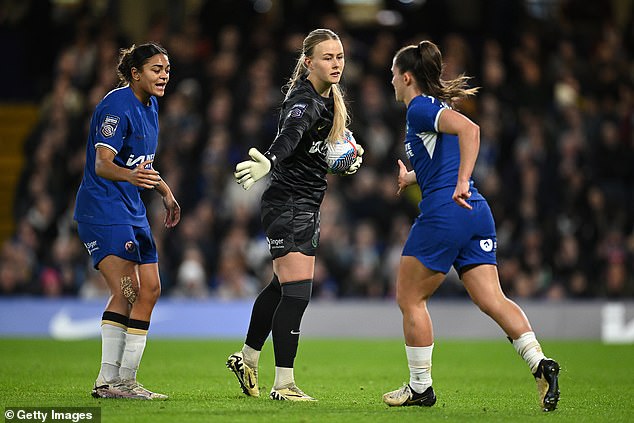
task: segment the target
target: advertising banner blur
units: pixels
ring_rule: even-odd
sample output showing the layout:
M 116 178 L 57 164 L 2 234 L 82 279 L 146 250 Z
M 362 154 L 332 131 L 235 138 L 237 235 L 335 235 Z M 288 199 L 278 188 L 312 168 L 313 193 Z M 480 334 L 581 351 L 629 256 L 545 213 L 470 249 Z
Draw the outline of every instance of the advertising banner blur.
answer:
M 601 340 L 607 343 L 634 343 L 634 302 L 520 302 L 541 339 Z M 105 300 L 47 299 L 35 298 L 0 299 L 0 337 L 47 337 L 66 340 L 96 338 L 100 336 L 100 323 Z M 186 300 L 163 299 L 159 301 L 153 315 L 149 336 L 167 338 L 242 338 L 247 331 L 252 301 Z M 400 311 L 393 301 L 312 301 L 302 323 L 302 332 L 308 337 L 331 337 L 388 338 L 401 336 L 402 327 Z M 437 338 L 474 339 L 495 339 L 505 336 L 497 325 L 469 301 L 431 301 L 429 308 L 434 320 L 434 330 Z

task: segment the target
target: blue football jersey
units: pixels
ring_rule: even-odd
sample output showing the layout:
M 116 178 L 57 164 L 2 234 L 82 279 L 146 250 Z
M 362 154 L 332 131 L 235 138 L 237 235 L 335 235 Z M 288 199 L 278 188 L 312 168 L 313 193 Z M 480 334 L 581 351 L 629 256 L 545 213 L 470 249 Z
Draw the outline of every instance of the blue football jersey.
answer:
M 433 97 L 421 95 L 412 99 L 408 106 L 406 120 L 407 124 L 405 142 L 405 151 L 416 173 L 417 182 L 421 189 L 422 197 L 419 207 L 422 212 L 452 201 L 452 196 L 457 182 L 460 159 L 460 149 L 457 135 L 438 132 L 438 124 L 442 111 L 450 106 Z M 484 199 L 470 181 L 472 194 L 469 201 Z
M 96 107 L 91 120 L 86 152 L 86 160 L 83 178 L 77 194 L 74 216 L 78 222 L 97 224 L 127 224 L 137 226 L 144 226 L 148 224 L 145 207 L 140 196 L 140 188 L 128 182 L 116 182 L 97 176 L 95 172 L 96 148 L 103 147 L 111 149 L 115 154 L 114 163 L 119 166 L 131 169 L 143 162 L 154 158 L 158 141 L 158 101 L 153 95 L 150 99 L 150 105 L 144 105 L 135 96 L 130 87 L 126 86 L 109 92 Z

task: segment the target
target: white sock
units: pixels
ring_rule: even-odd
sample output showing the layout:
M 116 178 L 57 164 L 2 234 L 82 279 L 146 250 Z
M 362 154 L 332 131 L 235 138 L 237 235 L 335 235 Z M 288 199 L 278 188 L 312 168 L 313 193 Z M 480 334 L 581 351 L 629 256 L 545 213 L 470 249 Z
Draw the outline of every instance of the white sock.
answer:
M 434 345 L 433 343 L 432 345 L 424 347 L 415 347 L 405 346 L 408 361 L 408 365 L 410 372 L 410 380 L 409 385 L 416 393 L 423 393 L 428 387 L 432 385 L 431 371 L 432 363 L 432 353 Z
M 121 361 L 120 376 L 122 380 L 136 380 L 136 374 L 139 367 L 146 343 L 147 338 L 147 334 L 134 334 L 127 331 L 126 336 L 125 347 Z
M 515 349 L 528 365 L 532 373 L 536 372 L 540 361 L 545 358 L 540 345 L 535 336 L 534 332 L 526 332 L 512 342 Z
M 250 367 L 255 370 L 257 369 L 260 355 L 261 351 L 256 350 L 246 344 L 243 345 L 242 351 L 245 363 Z
M 120 367 L 125 344 L 126 328 L 105 323 L 101 325 L 102 348 L 101 367 L 97 380 L 109 383 L 118 380 Z
M 294 384 L 294 368 L 279 367 L 275 366 L 275 374 L 274 389 L 280 389 L 288 386 Z

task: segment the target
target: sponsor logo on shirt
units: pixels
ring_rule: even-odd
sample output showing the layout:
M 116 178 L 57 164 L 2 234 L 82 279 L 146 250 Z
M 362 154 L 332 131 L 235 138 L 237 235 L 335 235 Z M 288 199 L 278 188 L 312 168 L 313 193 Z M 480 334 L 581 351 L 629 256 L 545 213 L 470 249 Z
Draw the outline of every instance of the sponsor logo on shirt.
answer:
M 321 155 L 325 157 L 327 152 L 328 147 L 327 142 L 322 140 L 323 141 L 314 141 L 311 146 L 309 150 L 310 155 L 311 154 L 320 153 Z
M 131 154 L 128 159 L 125 166 L 134 167 L 143 162 L 147 160 L 153 160 L 155 156 L 155 154 L 147 155 L 141 155 L 135 158 L 136 157 L 132 154 Z M 150 163 L 145 166 L 148 170 L 152 167 Z
M 269 245 L 269 249 L 283 249 L 284 247 L 284 239 L 269 239 L 267 236 L 267 241 Z
M 101 133 L 104 137 L 108 138 L 112 137 L 115 133 L 119 122 L 119 118 L 120 117 L 108 114 L 104 118 L 101 127 Z
M 408 158 L 412 158 L 414 155 L 410 142 L 406 142 L 408 143 L 405 143 L 405 149 L 406 155 Z
M 96 240 L 85 243 L 84 244 L 90 256 L 93 252 L 99 250 L 99 248 L 97 240 Z

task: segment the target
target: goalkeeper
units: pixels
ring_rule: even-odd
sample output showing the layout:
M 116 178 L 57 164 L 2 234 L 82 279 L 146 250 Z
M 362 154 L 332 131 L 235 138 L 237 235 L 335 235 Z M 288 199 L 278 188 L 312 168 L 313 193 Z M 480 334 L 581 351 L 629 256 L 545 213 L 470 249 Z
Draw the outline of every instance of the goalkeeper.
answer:
M 259 397 L 258 376 L 258 364 L 260 352 L 267 337 L 272 332 L 275 361 L 275 379 L 269 397 L 274 400 L 309 401 L 315 400 L 299 389 L 295 383 L 293 367 L 299 340 L 301 320 L 311 296 L 316 251 L 319 241 L 319 211 L 327 186 L 326 142 L 341 138 L 350 119 L 339 84 L 345 64 L 343 47 L 338 35 L 327 29 L 315 29 L 304 39 L 302 51 L 288 84 L 279 119 L 277 136 L 264 154 L 254 148 L 249 149 L 250 160 L 236 164 L 235 180 L 247 190 L 258 180 L 270 173 L 270 182 L 261 199 L 261 218 L 273 260 L 273 276 L 271 282 L 264 288 L 255 301 L 243 349 L 229 356 L 226 366 L 236 374 L 244 393 L 249 396 Z M 359 146 L 359 156 L 346 174 L 355 173 L 361 164 L 363 149 Z

